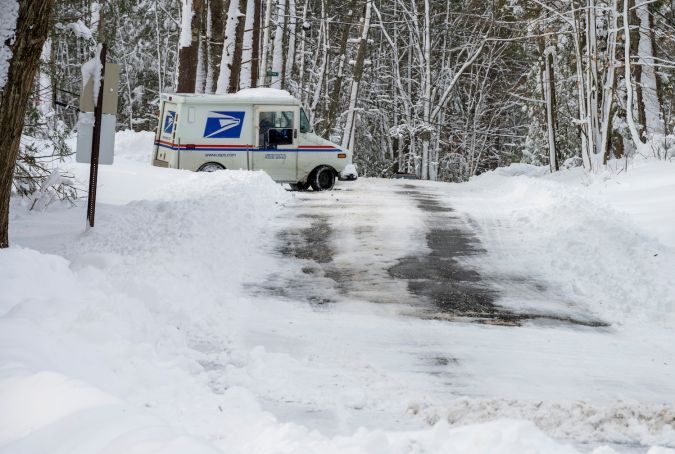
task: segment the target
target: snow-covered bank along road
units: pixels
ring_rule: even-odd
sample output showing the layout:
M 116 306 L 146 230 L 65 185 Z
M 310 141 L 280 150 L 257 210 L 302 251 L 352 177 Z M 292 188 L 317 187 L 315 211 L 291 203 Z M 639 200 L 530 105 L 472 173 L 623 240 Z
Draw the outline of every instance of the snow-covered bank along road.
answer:
M 611 323 L 609 328 L 579 326 L 566 322 L 521 321 L 518 326 L 495 325 L 436 315 L 426 296 L 409 291 L 410 280 L 392 276 L 389 270 L 408 257 L 424 257 L 434 252 L 428 241 L 432 217 L 400 182 L 365 180 L 339 186 L 333 193 L 287 193 L 261 173 L 233 172 L 198 174 L 149 167 L 133 150 L 150 150 L 132 134 L 118 139 L 123 151 L 113 167 L 101 168 L 97 228 L 83 234 L 84 204 L 72 208 L 53 206 L 45 213 L 26 212 L 17 200 L 12 211 L 11 247 L 0 254 L 0 453 L 169 452 L 348 452 L 352 453 L 531 452 L 547 453 L 593 450 L 582 443 L 628 443 L 641 453 L 651 444 L 675 445 L 671 327 L 666 304 L 651 306 L 634 319 L 596 305 L 593 289 L 579 274 L 574 295 L 548 273 L 558 268 L 529 265 L 525 256 L 513 261 L 517 276 L 529 276 L 520 293 L 538 283 L 546 284 L 520 307 L 505 289 L 495 288 L 508 311 L 539 311 L 589 316 Z M 463 269 L 472 269 L 493 288 L 503 281 L 499 260 L 519 240 L 516 221 L 538 219 L 542 228 L 560 224 L 555 210 L 539 206 L 528 216 L 517 216 L 528 205 L 515 203 L 520 193 L 548 188 L 555 198 L 570 184 L 498 175 L 465 185 L 416 184 L 418 193 L 436 200 L 439 216 L 453 214 L 453 228 L 471 227 L 485 252 L 461 258 Z M 608 223 L 593 223 L 593 208 L 578 221 L 617 240 L 615 218 L 599 212 Z M 556 252 L 557 262 L 592 267 L 574 259 L 574 248 Z M 632 245 L 661 244 L 635 226 Z M 539 249 L 546 238 L 532 235 L 523 253 Z M 655 284 L 648 274 L 632 274 L 627 283 Z M 659 246 L 660 265 L 672 264 L 672 250 Z M 631 259 L 640 271 L 647 256 L 635 255 Z M 499 218 L 503 234 L 489 235 Z M 86 176 L 86 167 L 75 166 L 76 173 Z M 562 212 L 573 223 L 574 209 Z M 587 190 L 576 188 L 586 204 Z M 649 322 L 661 310 L 660 322 Z M 613 262 L 622 263 L 619 249 Z M 494 204 L 497 191 L 504 198 Z

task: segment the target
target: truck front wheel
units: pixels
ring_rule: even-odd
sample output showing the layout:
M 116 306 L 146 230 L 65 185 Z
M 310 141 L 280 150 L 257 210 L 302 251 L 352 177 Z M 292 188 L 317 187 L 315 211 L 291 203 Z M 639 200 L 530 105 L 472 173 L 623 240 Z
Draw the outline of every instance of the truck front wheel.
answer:
M 315 169 L 310 176 L 308 180 L 314 191 L 320 191 L 331 190 L 335 183 L 335 170 L 328 166 L 320 166 Z
M 200 172 L 212 172 L 225 169 L 225 167 L 218 163 L 212 162 L 208 162 L 199 167 L 198 170 Z

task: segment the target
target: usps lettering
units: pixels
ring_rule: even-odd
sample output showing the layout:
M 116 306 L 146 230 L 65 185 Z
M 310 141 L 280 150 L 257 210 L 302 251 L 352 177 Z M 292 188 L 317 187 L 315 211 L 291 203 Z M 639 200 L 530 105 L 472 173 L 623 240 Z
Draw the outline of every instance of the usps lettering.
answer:
M 205 138 L 239 138 L 241 134 L 245 113 L 246 112 L 216 111 L 212 111 L 207 119 L 203 136 Z
M 164 133 L 169 134 L 173 132 L 175 124 L 175 119 L 176 113 L 173 111 L 167 111 L 167 113 L 165 116 L 165 120 L 163 129 Z

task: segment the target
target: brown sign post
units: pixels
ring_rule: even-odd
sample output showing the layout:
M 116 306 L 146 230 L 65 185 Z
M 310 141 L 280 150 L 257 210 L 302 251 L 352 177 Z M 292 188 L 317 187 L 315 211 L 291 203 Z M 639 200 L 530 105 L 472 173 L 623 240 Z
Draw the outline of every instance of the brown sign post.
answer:
M 105 66 L 106 66 L 107 45 L 103 42 L 100 53 L 101 73 L 97 76 L 100 78 L 99 89 L 97 96 L 97 102 L 94 109 L 94 122 L 92 142 L 89 185 L 88 199 L 87 218 L 89 227 L 94 227 L 96 200 L 97 179 L 101 131 L 101 123 L 103 107 Z

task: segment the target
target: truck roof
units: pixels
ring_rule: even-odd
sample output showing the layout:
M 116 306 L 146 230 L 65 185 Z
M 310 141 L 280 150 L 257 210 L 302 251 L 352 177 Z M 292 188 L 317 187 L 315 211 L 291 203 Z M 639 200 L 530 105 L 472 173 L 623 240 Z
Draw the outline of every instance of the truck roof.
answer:
M 188 93 L 162 94 L 161 99 L 167 101 L 177 103 L 202 104 L 270 104 L 297 105 L 301 103 L 287 91 L 271 88 L 251 88 L 242 90 L 233 94 L 198 94 Z

